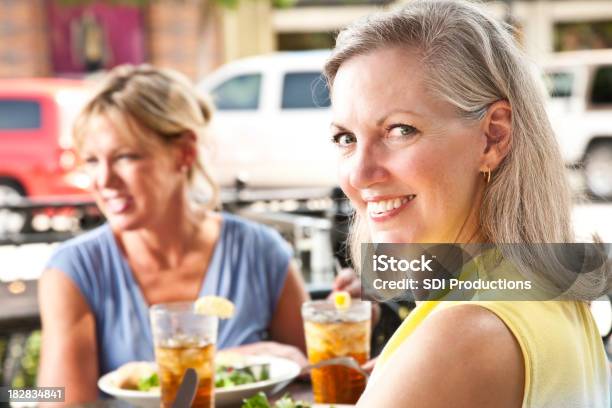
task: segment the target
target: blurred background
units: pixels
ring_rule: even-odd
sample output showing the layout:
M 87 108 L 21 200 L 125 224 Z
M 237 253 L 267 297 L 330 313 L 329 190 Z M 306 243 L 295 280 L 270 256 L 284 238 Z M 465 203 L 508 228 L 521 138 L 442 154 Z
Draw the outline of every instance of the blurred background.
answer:
M 408 1 L 361 0 L 0 0 L 0 385 L 31 386 L 35 380 L 40 340 L 35 284 L 50 253 L 56 244 L 104 221 L 84 189 L 88 182 L 79 171 L 70 141 L 70 126 L 94 83 L 107 70 L 124 63 L 146 63 L 179 70 L 191 78 L 199 91 L 211 94 L 217 107 L 211 134 L 210 163 L 221 186 L 224 209 L 274 226 L 291 242 L 312 296 L 323 296 L 328 291 L 338 266 L 348 265 L 344 243 L 350 209 L 336 185 L 334 152 L 328 140 L 329 98 L 320 70 L 339 30 L 358 17 Z M 545 80 L 548 94 L 547 110 L 559 141 L 575 197 L 574 224 L 580 238 L 586 240 L 595 232 L 606 242 L 612 242 L 612 0 L 507 0 L 483 2 L 493 14 L 515 27 L 517 39 Z M 408 314 L 411 305 L 391 304 L 374 337 L 374 350 L 379 349 L 395 326 Z M 603 337 L 609 336 L 612 312 L 608 304 L 600 303 Z

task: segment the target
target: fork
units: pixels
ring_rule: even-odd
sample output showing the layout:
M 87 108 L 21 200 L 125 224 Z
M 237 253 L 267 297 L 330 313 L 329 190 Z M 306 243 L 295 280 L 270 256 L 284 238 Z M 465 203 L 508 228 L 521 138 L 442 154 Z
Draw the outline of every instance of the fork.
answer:
M 191 406 L 195 396 L 198 383 L 198 375 L 196 371 L 192 368 L 187 368 L 180 384 L 174 401 L 172 404 L 172 408 L 188 408 Z
M 362 368 L 356 360 L 352 357 L 348 356 L 339 357 L 323 360 L 316 363 L 307 365 L 302 368 L 300 375 L 306 374 L 306 373 L 315 368 L 320 368 L 325 366 L 338 365 L 347 367 L 357 371 L 364 376 L 367 382 L 369 379 L 369 373 Z

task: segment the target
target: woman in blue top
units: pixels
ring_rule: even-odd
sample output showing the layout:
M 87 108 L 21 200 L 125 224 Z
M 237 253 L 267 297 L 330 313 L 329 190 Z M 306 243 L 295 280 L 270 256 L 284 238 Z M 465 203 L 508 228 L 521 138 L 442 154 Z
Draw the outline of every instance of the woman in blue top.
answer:
M 236 317 L 220 324 L 218 348 L 238 347 L 249 352 L 261 351 L 289 356 L 303 363 L 304 340 L 300 306 L 307 297 L 301 277 L 290 262 L 291 249 L 274 230 L 227 214 L 215 212 L 217 191 L 201 160 L 197 145 L 204 137 L 212 113 L 210 105 L 195 94 L 189 81 L 175 73 L 146 66 L 124 66 L 113 70 L 103 87 L 84 109 L 75 125 L 74 140 L 90 180 L 93 195 L 108 223 L 65 243 L 54 253 L 40 281 L 40 304 L 43 338 L 39 383 L 46 386 L 66 386 L 66 403 L 94 400 L 98 395 L 96 384 L 98 377 L 129 361 L 154 360 L 153 345 L 148 318 L 148 306 L 173 301 L 192 301 L 204 295 L 213 294 L 228 298 L 236 304 Z M 198 178 L 207 182 L 208 206 L 196 204 Z

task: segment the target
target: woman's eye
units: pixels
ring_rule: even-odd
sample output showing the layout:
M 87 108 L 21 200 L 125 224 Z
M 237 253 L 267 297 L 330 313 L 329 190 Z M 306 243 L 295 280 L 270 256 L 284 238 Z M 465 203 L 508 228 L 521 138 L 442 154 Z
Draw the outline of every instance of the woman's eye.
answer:
M 349 133 L 344 133 L 340 134 L 337 134 L 332 137 L 333 143 L 341 147 L 346 147 L 356 142 L 356 140 L 355 136 Z
M 417 132 L 416 128 L 410 125 L 400 124 L 394 124 L 396 125 L 391 125 L 388 129 L 389 136 L 404 139 L 413 137 Z
M 91 166 L 95 165 L 98 161 L 95 157 L 86 157 L 83 159 L 83 163 L 87 166 Z
M 117 156 L 116 155 L 116 160 L 121 160 L 125 161 L 138 160 L 140 157 L 140 155 L 133 153 L 124 153 Z

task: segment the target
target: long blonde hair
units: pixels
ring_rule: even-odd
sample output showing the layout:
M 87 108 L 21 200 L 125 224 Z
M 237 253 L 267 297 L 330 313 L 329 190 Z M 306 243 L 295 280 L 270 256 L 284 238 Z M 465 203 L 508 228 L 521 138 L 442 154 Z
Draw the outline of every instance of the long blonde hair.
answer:
M 137 66 L 123 65 L 112 70 L 94 97 L 88 102 L 75 121 L 73 136 L 76 148 L 80 148 L 86 135 L 88 126 L 93 117 L 102 116 L 112 121 L 115 127 L 128 142 L 142 145 L 153 149 L 171 145 L 187 132 L 195 134 L 197 147 L 207 142 L 207 127 L 213 113 L 212 105 L 202 96 L 196 93 L 192 84 L 187 78 L 175 71 L 144 65 Z M 201 156 L 206 152 L 199 149 L 194 166 L 188 172 L 191 203 L 195 208 L 200 207 L 216 208 L 218 204 L 218 187 L 210 175 Z
M 477 5 L 463 0 L 415 0 L 396 10 L 377 13 L 357 21 L 340 32 L 334 49 L 325 66 L 325 75 L 332 93 L 334 78 L 341 65 L 352 57 L 369 53 L 382 48 L 397 47 L 412 51 L 416 49 L 427 74 L 427 89 L 435 96 L 452 104 L 460 116 L 468 120 L 481 121 L 492 103 L 501 100 L 509 101 L 512 111 L 512 149 L 492 175 L 483 197 L 479 219 L 482 236 L 492 243 L 569 243 L 574 239 L 571 223 L 571 196 L 561 155 L 544 107 L 544 88 L 530 67 L 530 63 L 516 44 L 510 26 L 496 20 Z M 364 222 L 355 212 L 350 237 L 351 252 L 355 266 L 359 266 L 360 244 L 371 241 Z M 593 293 L 602 289 L 600 281 L 589 291 Z

